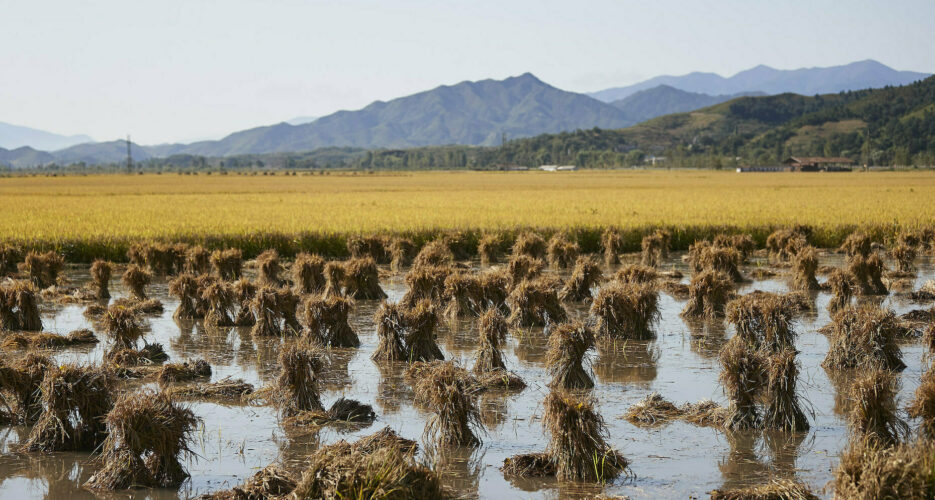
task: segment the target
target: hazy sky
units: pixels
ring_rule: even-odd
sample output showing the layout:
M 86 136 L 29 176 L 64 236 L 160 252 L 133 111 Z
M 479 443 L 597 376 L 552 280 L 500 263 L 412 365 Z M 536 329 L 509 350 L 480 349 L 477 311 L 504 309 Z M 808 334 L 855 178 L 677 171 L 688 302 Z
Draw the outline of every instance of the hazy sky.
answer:
M 136 142 L 147 144 L 221 136 L 229 132 L 306 115 L 318 116 L 461 81 L 505 77 L 529 71 L 547 82 L 566 90 L 587 91 L 628 84 L 656 75 L 708 71 L 727 76 L 760 63 L 783 69 L 835 65 L 871 58 L 901 70 L 935 72 L 934 0 L 867 1 L 863 0 L 607 1 L 463 0 L 459 1 L 139 0 L 0 0 L 0 121 L 62 133 L 84 133 L 103 141 L 131 134 Z

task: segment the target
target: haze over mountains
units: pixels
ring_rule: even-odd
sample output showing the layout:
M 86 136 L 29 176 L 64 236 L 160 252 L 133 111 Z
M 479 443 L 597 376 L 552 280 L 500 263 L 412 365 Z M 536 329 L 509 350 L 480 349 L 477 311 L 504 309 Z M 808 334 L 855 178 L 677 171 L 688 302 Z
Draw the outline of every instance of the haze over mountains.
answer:
M 65 148 L 73 145 L 93 141 L 88 135 L 79 135 L 67 136 L 27 127 L 0 122 L 0 148 L 13 149 L 28 146 L 38 149 L 50 151 Z
M 825 68 L 805 68 L 793 70 L 778 70 L 764 65 L 760 65 L 727 78 L 713 73 L 694 72 L 683 76 L 659 76 L 630 86 L 611 88 L 587 94 L 603 102 L 613 102 L 627 97 L 639 91 L 663 85 L 686 91 L 712 95 L 760 92 L 767 94 L 777 94 L 789 92 L 804 95 L 835 93 L 842 91 L 905 85 L 931 75 L 909 71 L 898 71 L 873 60 L 865 60 L 844 65 Z
M 579 129 L 619 129 L 665 115 L 690 111 L 718 104 L 742 96 L 774 94 L 790 92 L 808 95 L 904 84 L 924 78 L 926 74 L 894 70 L 874 61 L 863 61 L 843 66 L 794 70 L 780 70 L 759 66 L 727 78 L 709 73 L 694 73 L 678 77 L 661 76 L 630 86 L 603 90 L 587 95 L 565 91 L 551 86 L 529 73 L 501 80 L 486 80 L 448 85 L 386 102 L 377 101 L 358 111 L 342 111 L 319 118 L 299 117 L 283 123 L 236 132 L 216 141 L 150 146 L 133 145 L 133 158 L 137 160 L 175 155 L 222 156 L 304 151 L 333 146 L 348 146 L 364 148 L 404 148 L 435 145 L 497 145 L 504 140 Z M 122 140 L 55 147 L 52 135 L 66 143 L 70 138 L 34 131 L 29 147 L 14 147 L 19 143 L 0 129 L 0 164 L 21 167 L 53 163 L 120 163 L 126 158 L 126 145 Z

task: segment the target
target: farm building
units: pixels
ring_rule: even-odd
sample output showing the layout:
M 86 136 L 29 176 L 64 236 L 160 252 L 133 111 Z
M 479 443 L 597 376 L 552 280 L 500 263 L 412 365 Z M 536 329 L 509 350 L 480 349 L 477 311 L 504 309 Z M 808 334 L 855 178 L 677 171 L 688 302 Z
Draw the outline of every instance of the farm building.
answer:
M 855 163 L 852 159 L 844 157 L 789 157 L 782 164 L 789 166 L 792 171 L 812 172 L 823 171 L 851 171 L 851 166 Z

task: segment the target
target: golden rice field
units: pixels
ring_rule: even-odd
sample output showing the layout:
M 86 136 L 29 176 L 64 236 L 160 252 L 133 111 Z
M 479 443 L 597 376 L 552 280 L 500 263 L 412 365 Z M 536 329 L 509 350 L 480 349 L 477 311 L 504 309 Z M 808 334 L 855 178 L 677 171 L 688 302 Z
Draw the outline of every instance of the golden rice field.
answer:
M 510 231 L 525 227 L 576 232 L 584 248 L 596 245 L 598 230 L 611 225 L 634 232 L 627 244 L 638 245 L 638 233 L 656 225 L 672 228 L 676 246 L 685 246 L 695 238 L 725 228 L 750 232 L 760 240 L 772 227 L 796 224 L 814 225 L 816 244 L 834 244 L 857 225 L 881 238 L 905 226 L 929 225 L 935 220 L 935 172 L 773 173 L 746 173 L 707 171 L 584 171 L 576 172 L 412 172 L 388 174 L 268 176 L 226 175 L 183 176 L 175 174 L 131 176 L 117 175 L 46 177 L 10 177 L 0 179 L 0 238 L 39 248 L 55 247 L 74 260 L 84 260 L 89 252 L 117 258 L 131 240 L 148 239 L 200 241 L 215 245 L 235 243 L 243 247 L 294 246 L 340 254 L 344 235 L 352 233 L 405 233 L 424 240 L 441 231 Z

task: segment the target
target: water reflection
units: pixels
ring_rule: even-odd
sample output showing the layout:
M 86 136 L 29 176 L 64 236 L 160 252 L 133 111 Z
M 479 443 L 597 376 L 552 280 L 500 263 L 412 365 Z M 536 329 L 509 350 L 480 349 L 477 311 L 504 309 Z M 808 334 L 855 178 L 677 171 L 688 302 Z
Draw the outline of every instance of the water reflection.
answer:
M 621 341 L 598 341 L 597 354 L 592 366 L 594 372 L 602 383 L 630 383 L 648 387 L 657 378 L 657 365 L 660 352 L 655 340 L 635 340 Z

